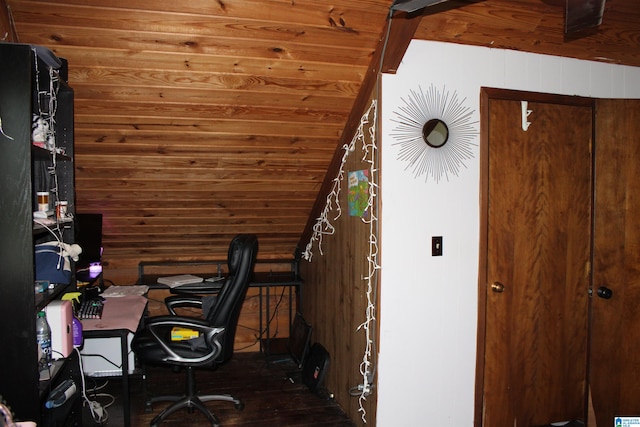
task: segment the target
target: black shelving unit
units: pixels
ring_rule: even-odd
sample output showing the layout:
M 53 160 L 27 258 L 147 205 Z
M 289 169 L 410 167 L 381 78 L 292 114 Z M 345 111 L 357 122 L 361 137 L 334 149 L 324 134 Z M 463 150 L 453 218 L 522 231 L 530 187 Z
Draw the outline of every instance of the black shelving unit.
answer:
M 34 258 L 34 244 L 55 239 L 48 229 L 34 224 L 33 213 L 37 205 L 34 191 L 57 189 L 57 200 L 68 200 L 71 214 L 75 203 L 73 152 L 73 91 L 67 84 L 66 61 L 61 59 L 51 86 L 48 61 L 55 57 L 48 50 L 24 44 L 0 43 L 0 195 L 0 303 L 0 339 L 2 346 L 0 353 L 0 394 L 14 413 L 14 419 L 20 421 L 34 421 L 40 426 L 67 426 L 80 425 L 80 398 L 75 399 L 54 411 L 45 409 L 44 402 L 50 390 L 65 378 L 79 379 L 77 359 L 74 353 L 68 359 L 57 362 L 56 373 L 51 380 L 41 381 L 38 366 L 35 321 L 37 311 L 62 294 L 75 288 L 75 279 L 68 285 L 58 285 L 44 293 L 36 294 L 34 290 L 35 265 Z M 31 139 L 33 114 L 41 110 L 43 101 L 55 106 L 55 125 L 56 151 L 34 146 Z M 73 221 L 69 221 L 50 227 L 67 243 L 73 242 Z M 55 104 L 50 103 L 46 91 L 55 86 Z M 55 162 L 56 180 L 50 173 Z

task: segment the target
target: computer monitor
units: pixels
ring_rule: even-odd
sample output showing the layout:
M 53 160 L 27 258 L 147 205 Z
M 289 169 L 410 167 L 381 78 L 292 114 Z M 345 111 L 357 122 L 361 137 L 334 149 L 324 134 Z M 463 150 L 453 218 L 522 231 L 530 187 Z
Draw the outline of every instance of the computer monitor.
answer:
M 311 325 L 306 322 L 300 313 L 296 313 L 291 327 L 288 346 L 291 358 L 295 361 L 299 368 L 301 368 L 305 361 L 309 350 L 312 331 Z
M 76 262 L 76 270 L 82 270 L 89 269 L 92 265 L 99 266 L 101 262 L 102 252 L 102 222 L 103 218 L 102 214 L 96 213 L 79 213 L 75 215 L 75 238 L 76 242 L 82 249 L 78 262 Z

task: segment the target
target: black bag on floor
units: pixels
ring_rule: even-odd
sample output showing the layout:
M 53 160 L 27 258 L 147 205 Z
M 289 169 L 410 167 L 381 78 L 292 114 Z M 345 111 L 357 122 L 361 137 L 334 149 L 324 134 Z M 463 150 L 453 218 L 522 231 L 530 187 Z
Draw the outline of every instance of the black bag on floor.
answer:
M 319 343 L 312 344 L 312 346 L 306 359 L 302 369 L 302 382 L 313 392 L 317 392 L 321 391 L 325 376 L 329 368 L 330 358 L 329 354 L 325 348 Z

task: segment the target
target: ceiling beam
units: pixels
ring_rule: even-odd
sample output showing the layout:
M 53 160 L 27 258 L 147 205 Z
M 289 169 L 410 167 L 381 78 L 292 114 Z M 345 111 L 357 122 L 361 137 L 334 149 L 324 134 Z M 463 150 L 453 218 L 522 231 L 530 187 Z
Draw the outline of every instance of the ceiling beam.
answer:
M 378 73 L 381 68 L 384 73 L 395 73 L 419 24 L 421 15 L 401 12 L 394 15 L 392 19 L 387 19 L 383 30 L 358 93 L 351 110 L 338 144 L 326 173 L 317 197 L 309 216 L 297 247 L 296 258 L 304 251 L 313 233 L 313 228 L 325 206 L 327 196 L 331 190 L 333 183 L 333 179 L 339 171 L 341 165 L 343 152 L 341 148 L 346 144 L 349 144 L 359 125 L 362 114 L 368 108 L 372 93 L 378 82 Z
M 384 53 L 381 69 L 383 73 L 390 73 L 395 74 L 404 55 L 420 23 L 421 15 L 410 15 L 406 13 L 399 13 L 392 18 L 387 20 L 385 27 L 385 32 L 389 31 L 385 50 L 384 40 L 381 40 L 381 45 L 376 51 L 374 57 L 380 64 L 380 56 Z
M 15 25 L 12 18 L 10 9 L 6 3 L 6 0 L 0 0 L 0 41 L 7 42 L 18 42 L 18 36 L 15 29 Z

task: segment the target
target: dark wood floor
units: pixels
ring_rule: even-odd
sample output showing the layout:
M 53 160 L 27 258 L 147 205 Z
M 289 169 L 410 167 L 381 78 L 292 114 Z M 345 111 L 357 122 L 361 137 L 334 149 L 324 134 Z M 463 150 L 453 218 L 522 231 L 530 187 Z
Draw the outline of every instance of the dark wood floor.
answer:
M 222 427 L 247 426 L 277 426 L 351 427 L 356 426 L 347 417 L 335 401 L 310 392 L 298 379 L 292 383 L 287 377 L 289 373 L 296 371 L 293 362 L 266 362 L 264 355 L 257 353 L 237 353 L 229 363 L 214 371 L 197 371 L 197 382 L 202 393 L 225 393 L 233 395 L 243 400 L 245 404 L 244 410 L 238 411 L 232 403 L 220 402 L 208 402 L 206 406 L 214 411 Z M 163 368 L 150 368 L 147 383 L 148 391 L 154 395 L 183 393 L 185 372 L 176 372 Z M 138 377 L 131 380 L 131 423 L 132 427 L 148 426 L 152 418 L 170 403 L 161 402 L 153 405 L 153 413 L 145 413 L 144 409 L 142 379 Z M 119 380 L 110 379 L 107 385 L 98 393 L 109 393 L 116 396 L 115 404 L 107 408 L 108 420 L 102 426 L 123 427 L 122 402 L 120 394 L 121 384 Z M 185 409 L 173 414 L 160 425 L 174 427 L 198 427 L 210 425 L 204 415 L 197 411 L 190 413 Z M 85 407 L 83 427 L 101 425 L 92 422 Z M 105 404 L 110 400 L 106 397 L 97 397 L 98 401 Z M 97 384 L 104 384 L 107 379 L 97 379 Z M 87 383 L 87 390 L 93 385 Z

